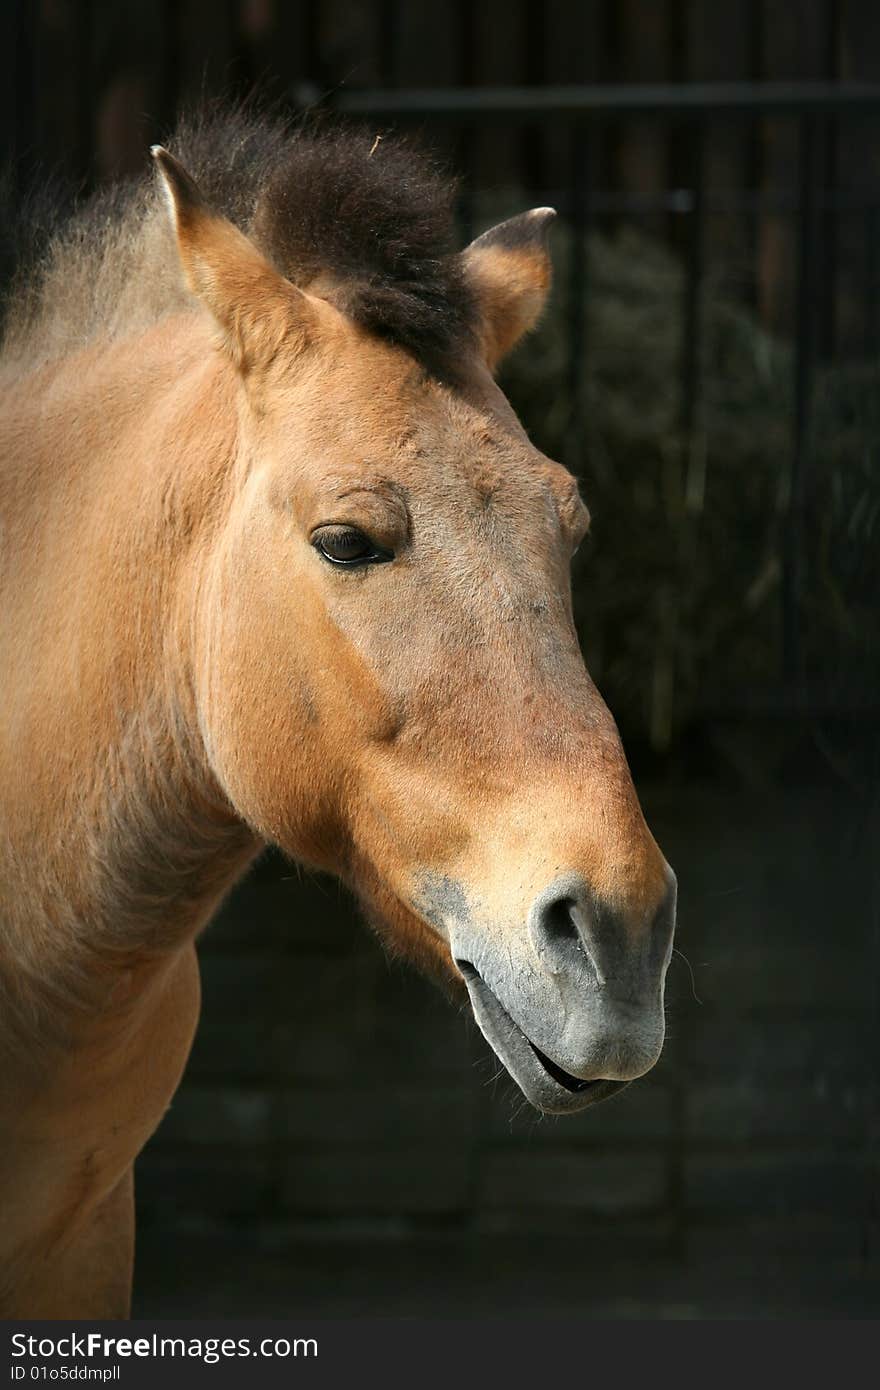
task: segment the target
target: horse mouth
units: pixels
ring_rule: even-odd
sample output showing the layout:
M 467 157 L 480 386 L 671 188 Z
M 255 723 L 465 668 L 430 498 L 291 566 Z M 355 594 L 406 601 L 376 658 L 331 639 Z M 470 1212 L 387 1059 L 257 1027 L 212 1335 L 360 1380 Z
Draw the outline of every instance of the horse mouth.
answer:
M 456 964 L 465 981 L 477 1023 L 495 1053 L 530 1103 L 542 1112 L 559 1114 L 575 1112 L 608 1098 L 628 1085 L 626 1081 L 579 1078 L 567 1072 L 538 1047 L 514 1020 L 473 965 L 467 960 L 457 959 Z

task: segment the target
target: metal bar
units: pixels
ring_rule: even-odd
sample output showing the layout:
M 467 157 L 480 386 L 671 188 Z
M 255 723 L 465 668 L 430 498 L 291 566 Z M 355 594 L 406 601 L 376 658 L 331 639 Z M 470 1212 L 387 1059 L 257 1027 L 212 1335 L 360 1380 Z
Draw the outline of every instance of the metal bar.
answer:
M 816 131 L 814 117 L 805 116 L 801 122 L 799 160 L 800 199 L 798 229 L 797 293 L 792 454 L 784 550 L 783 591 L 783 676 L 795 692 L 802 672 L 802 656 L 800 636 L 800 612 L 804 575 L 803 541 L 807 494 L 809 423 L 815 350 L 815 208 L 814 204 Z
M 880 207 L 875 205 L 865 208 L 866 267 L 865 273 L 866 289 L 864 312 L 864 345 L 866 356 L 873 358 L 880 354 Z
M 747 14 L 748 69 L 752 87 L 762 85 L 762 78 L 765 68 L 764 12 L 762 0 L 749 0 Z M 749 122 L 745 138 L 745 157 L 747 186 L 757 195 L 764 185 L 766 133 L 761 120 L 762 113 L 757 113 Z M 747 216 L 746 234 L 750 263 L 753 273 L 748 292 L 747 299 L 754 311 L 760 311 L 760 294 L 759 261 L 761 245 L 761 208 L 757 203 Z
M 704 206 L 708 213 L 719 215 L 780 213 L 796 215 L 799 205 L 798 192 L 781 188 L 756 194 L 723 190 L 704 193 Z M 626 213 L 643 216 L 653 213 L 680 213 L 682 209 L 682 184 L 687 181 L 683 178 L 664 189 L 642 193 L 637 191 L 610 192 L 596 189 L 593 194 L 593 207 L 596 212 Z M 830 198 L 814 190 L 814 204 L 817 209 L 842 214 L 863 212 L 875 204 L 866 200 L 866 193 L 856 190 L 852 192 L 836 190 Z
M 323 56 L 320 5 L 320 0 L 306 0 L 305 13 L 304 53 L 305 63 L 304 81 L 323 85 Z
M 571 136 L 570 192 L 570 261 L 568 269 L 567 320 L 566 328 L 568 343 L 567 362 L 570 411 L 566 443 L 566 462 L 575 473 L 579 472 L 583 459 L 584 437 L 586 421 L 586 368 L 587 334 L 586 320 L 589 285 L 588 236 L 590 221 L 590 201 L 591 179 L 589 136 L 582 122 L 577 122 Z
M 461 172 L 462 180 L 460 207 L 461 230 L 466 241 L 470 240 L 474 232 L 473 186 L 474 158 L 474 144 L 478 137 L 477 127 L 463 125 L 456 133 L 456 164 Z M 459 0 L 455 13 L 456 26 L 458 79 L 462 89 L 467 90 L 473 85 L 476 68 L 477 42 L 477 31 L 475 9 L 470 0 Z
M 676 120 L 667 124 L 663 132 L 667 188 L 672 189 L 686 188 L 690 183 L 692 146 L 690 123 Z M 667 54 L 666 74 L 670 81 L 677 84 L 686 81 L 689 28 L 680 0 L 666 0 Z M 687 225 L 674 212 L 668 221 L 666 236 L 676 251 L 686 250 Z
M 814 112 L 880 110 L 880 84 L 858 83 L 767 83 L 739 83 L 611 86 L 499 87 L 338 90 L 333 100 L 336 107 L 345 113 L 396 116 L 489 117 L 582 115 L 671 114 L 678 116 L 749 116 L 773 114 L 805 115 Z
M 705 127 L 700 125 L 693 129 L 690 157 L 691 204 L 686 226 L 685 287 L 682 308 L 682 318 L 680 423 L 683 445 L 683 477 L 685 510 L 700 511 L 702 504 L 702 477 L 695 476 L 701 467 L 702 453 L 695 450 L 695 428 L 698 416 L 701 382 L 702 352 L 702 287 L 704 275 L 705 173 Z
M 618 79 L 622 70 L 624 16 L 618 0 L 604 0 L 598 15 L 598 40 L 599 62 L 598 71 L 602 86 L 619 90 Z M 622 146 L 622 132 L 620 123 L 609 121 L 602 123 L 598 133 L 596 157 L 597 161 L 596 185 L 614 193 L 621 192 Z M 608 218 L 601 230 L 612 233 L 615 229 L 614 219 Z
M 827 208 L 822 216 L 822 242 L 820 250 L 823 267 L 821 292 L 820 349 L 824 359 L 832 358 L 835 349 L 837 308 L 838 228 L 836 219 Z M 840 0 L 826 0 L 825 26 L 826 30 L 826 77 L 833 82 L 839 81 L 842 25 Z M 823 189 L 830 190 L 835 188 L 838 182 L 838 123 L 833 114 L 829 114 L 824 124 L 823 137 Z
M 666 75 L 674 83 L 686 82 L 689 74 L 690 44 L 690 28 L 683 0 L 667 0 L 666 11 L 666 46 L 667 52 Z
M 378 17 L 379 67 L 381 79 L 386 89 L 396 87 L 399 68 L 398 57 L 400 18 L 397 0 L 381 0 Z
M 243 96 L 253 85 L 256 75 L 254 68 L 252 51 L 246 39 L 243 23 L 243 9 L 242 0 L 227 0 L 226 9 L 227 17 L 226 30 L 228 35 L 229 47 L 227 63 L 227 73 L 231 88 L 240 92 Z
M 668 692 L 674 700 L 674 681 L 678 662 L 679 634 L 683 594 L 690 582 L 689 570 L 693 546 L 692 521 L 687 508 L 698 391 L 700 286 L 702 282 L 703 150 L 704 125 L 670 123 L 665 130 L 667 172 L 672 189 L 691 186 L 691 212 L 685 217 L 682 237 L 673 212 L 669 225 L 673 240 L 684 253 L 685 282 L 682 309 L 679 418 L 681 441 L 679 466 L 676 575 L 665 602 L 658 599 L 658 637 L 666 649 L 654 653 L 650 731 L 654 746 L 669 742 L 671 727 L 663 728 L 658 697 L 663 691 L 662 671 L 669 674 Z M 670 1099 L 671 1130 L 667 1166 L 667 1200 L 671 1216 L 670 1253 L 679 1260 L 687 1257 L 689 1218 L 687 1203 L 688 1086 L 694 1047 L 692 1009 L 686 1008 L 680 1021 Z M 669 0 L 667 9 L 668 75 L 675 82 L 685 82 L 689 75 L 690 25 L 681 0 Z
M 164 0 L 161 8 L 162 18 L 162 59 L 160 101 L 161 114 L 160 137 L 164 137 L 174 128 L 181 95 L 181 36 L 179 23 L 180 7 L 178 0 Z
M 525 0 L 524 11 L 524 43 L 522 72 L 527 86 L 540 88 L 546 81 L 546 63 L 547 25 L 542 0 Z M 545 131 L 530 122 L 520 133 L 523 186 L 531 195 L 541 188 L 546 166 L 545 145 Z
M 36 62 L 38 14 L 36 8 L 26 0 L 19 0 L 14 7 L 12 71 L 14 136 L 12 144 L 15 160 L 15 177 L 21 189 L 27 187 L 30 181 L 32 167 L 36 159 Z
M 869 1094 L 866 1134 L 866 1157 L 868 1161 L 870 1179 L 867 1185 L 867 1207 L 864 1226 L 862 1255 L 865 1265 L 878 1254 L 877 1242 L 880 1231 L 880 1124 L 880 1076 L 875 1068 Z M 873 996 L 872 1056 L 880 1056 L 880 863 L 876 854 L 870 857 L 870 918 Z M 880 739 L 875 724 L 870 751 L 870 773 L 871 801 L 867 830 L 870 843 L 877 844 L 880 830 Z
M 76 117 L 78 174 L 85 181 L 91 181 L 95 148 L 95 110 L 98 97 L 95 76 L 95 44 L 94 5 L 93 0 L 86 0 L 78 7 L 74 35 L 74 60 L 77 77 L 77 112 Z

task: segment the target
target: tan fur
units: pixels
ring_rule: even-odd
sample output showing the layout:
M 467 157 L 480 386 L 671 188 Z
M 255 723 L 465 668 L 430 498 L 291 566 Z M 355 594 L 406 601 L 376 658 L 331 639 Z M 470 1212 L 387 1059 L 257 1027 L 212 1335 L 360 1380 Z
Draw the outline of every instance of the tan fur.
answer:
M 152 150 L 162 176 L 176 231 L 180 260 L 190 289 L 210 309 L 222 333 L 228 353 L 243 374 L 268 371 L 283 350 L 288 369 L 294 352 L 320 333 L 322 305 L 276 272 L 247 237 L 227 220 L 212 213 L 203 202 L 198 189 L 182 166 L 158 145 Z
M 535 326 L 544 308 L 551 281 L 551 267 L 545 249 L 539 245 L 510 250 L 491 247 L 483 249 L 478 245 L 465 258 L 471 280 L 481 306 L 481 347 L 488 366 L 493 370 L 525 334 Z
M 115 1316 L 125 1311 L 131 1276 L 131 1163 L 163 1115 L 184 1068 L 199 1006 L 193 940 L 264 842 L 348 880 L 393 946 L 459 985 L 447 942 L 417 909 L 417 877 L 427 869 L 467 884 L 493 932 L 518 949 L 525 906 L 560 865 L 579 868 L 637 938 L 666 890 L 665 863 L 644 824 L 613 722 L 584 670 L 572 621 L 567 561 L 587 522 L 571 476 L 535 452 L 487 370 L 531 320 L 546 285 L 541 260 L 516 252 L 500 297 L 486 268 L 484 362 L 463 346 L 465 385 L 442 386 L 401 350 L 367 334 L 330 304 L 285 282 L 243 237 L 188 195 L 171 174 L 180 258 L 201 303 L 60 357 L 9 382 L 0 411 L 2 729 L 0 733 L 0 881 L 3 891 L 0 1036 L 0 1307 L 7 1316 Z M 395 563 L 344 573 L 333 569 L 310 544 L 316 527 L 353 524 L 396 553 Z

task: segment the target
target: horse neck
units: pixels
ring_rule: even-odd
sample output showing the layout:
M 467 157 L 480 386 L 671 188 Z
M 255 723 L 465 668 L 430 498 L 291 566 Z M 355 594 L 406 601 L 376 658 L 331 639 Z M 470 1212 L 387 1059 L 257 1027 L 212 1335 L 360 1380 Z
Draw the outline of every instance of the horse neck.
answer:
M 12 590 L 11 648 L 18 656 L 28 636 L 26 658 L 18 664 L 11 691 L 10 743 L 0 753 L 9 804 L 3 808 L 9 831 L 4 872 L 7 956 L 0 968 L 20 1015 L 64 1020 L 91 1008 L 112 975 L 178 949 L 199 929 L 259 847 L 217 786 L 200 736 L 190 678 L 189 636 L 195 625 L 200 558 L 208 547 L 204 528 L 220 524 L 235 467 L 237 431 L 235 393 L 218 360 L 188 321 L 163 326 L 86 364 L 65 363 L 43 391 L 23 394 L 53 402 L 29 432 L 26 406 L 12 404 L 20 415 L 12 436 L 35 440 L 27 465 L 32 512 L 16 518 L 13 534 L 26 534 L 31 545 Z

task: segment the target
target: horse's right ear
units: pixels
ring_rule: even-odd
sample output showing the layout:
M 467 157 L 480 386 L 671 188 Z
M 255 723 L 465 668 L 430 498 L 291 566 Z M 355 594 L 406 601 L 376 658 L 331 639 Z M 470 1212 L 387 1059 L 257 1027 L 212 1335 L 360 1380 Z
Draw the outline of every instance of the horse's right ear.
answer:
M 223 332 L 224 340 L 237 366 L 246 373 L 268 366 L 284 345 L 305 344 L 317 329 L 318 312 L 313 300 L 278 272 L 238 228 L 212 210 L 187 171 L 162 145 L 151 149 L 174 226 L 180 260 L 190 289 L 208 308 Z
M 536 323 L 542 312 L 549 292 L 552 270 L 548 249 L 548 230 L 556 215 L 554 208 L 541 207 L 514 217 L 490 229 L 470 244 L 463 253 L 464 270 L 476 298 L 480 322 L 480 346 L 487 365 L 494 371 L 499 362 Z

